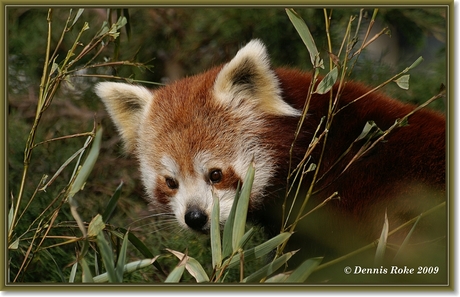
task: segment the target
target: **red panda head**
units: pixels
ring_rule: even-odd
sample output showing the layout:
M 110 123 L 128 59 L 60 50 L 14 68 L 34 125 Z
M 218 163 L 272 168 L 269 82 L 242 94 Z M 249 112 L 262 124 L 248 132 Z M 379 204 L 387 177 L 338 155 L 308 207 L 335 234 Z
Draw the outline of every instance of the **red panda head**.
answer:
M 105 82 L 97 84 L 96 93 L 104 102 L 124 141 L 125 148 L 137 156 L 145 189 L 151 199 L 169 206 L 174 213 L 180 225 L 200 231 L 208 230 L 213 201 L 213 191 L 219 198 L 222 223 L 226 220 L 230 211 L 238 182 L 242 180 L 251 161 L 254 160 L 256 171 L 251 199 L 251 206 L 259 204 L 265 189 L 276 171 L 272 148 L 264 139 L 271 129 L 268 117 L 297 117 L 301 113 L 283 101 L 277 77 L 270 66 L 265 47 L 259 40 L 253 40 L 240 50 L 229 63 L 196 76 L 189 77 L 151 92 L 143 87 L 121 83 Z

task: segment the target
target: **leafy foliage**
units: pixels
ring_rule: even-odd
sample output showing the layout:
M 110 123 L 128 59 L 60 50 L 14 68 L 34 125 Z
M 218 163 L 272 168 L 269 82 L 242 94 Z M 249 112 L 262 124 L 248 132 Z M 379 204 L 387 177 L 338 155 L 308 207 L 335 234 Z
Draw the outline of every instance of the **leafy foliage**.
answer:
M 246 213 L 253 167 L 249 173 L 222 234 L 218 225 L 218 204 L 216 200 L 210 239 L 171 231 L 170 221 L 145 213 L 145 202 L 140 198 L 143 194 L 132 159 L 120 157 L 121 153 L 114 130 L 91 91 L 92 84 L 99 79 L 118 79 L 145 83 L 166 82 L 200 71 L 227 60 L 248 40 L 257 37 L 269 43 L 275 65 L 293 65 L 305 69 L 318 68 L 323 60 L 326 71 L 315 92 L 324 93 L 337 81 L 345 78 L 344 63 L 350 63 L 351 46 L 345 50 L 330 41 L 342 39 L 353 45 L 367 32 L 360 29 L 374 20 L 387 21 L 399 34 L 398 40 L 406 42 L 411 36 L 411 47 L 400 56 L 400 61 L 415 61 L 428 38 L 441 40 L 425 68 L 394 69 L 393 65 L 381 67 L 385 72 L 377 71 L 364 51 L 360 50 L 350 77 L 369 82 L 384 81 L 385 90 L 406 98 L 418 98 L 424 103 L 426 94 L 436 93 L 439 84 L 445 82 L 445 59 L 436 54 L 444 50 L 446 20 L 441 9 L 382 9 L 376 18 L 365 19 L 373 11 L 304 9 L 288 10 L 259 8 L 168 8 L 116 10 L 90 9 L 80 10 L 8 7 L 8 160 L 9 201 L 8 206 L 8 262 L 10 282 L 189 282 L 303 282 L 314 271 L 335 263 L 322 263 L 320 258 L 307 259 L 293 271 L 286 271 L 285 266 L 294 251 L 284 252 L 284 248 L 296 224 L 268 241 L 256 228 L 246 230 Z M 358 26 L 349 19 L 350 15 L 363 17 Z M 379 135 L 368 138 L 375 142 L 385 132 L 373 127 Z M 410 86 L 407 73 L 411 69 L 410 87 L 405 94 L 398 89 Z M 300 220 L 305 214 L 300 210 L 296 220 Z M 277 254 L 271 259 L 272 251 L 277 247 Z M 378 258 L 385 252 L 381 247 Z M 346 30 L 353 25 L 356 31 Z M 444 109 L 440 102 L 436 108 Z M 290 23 L 294 16 L 295 26 Z

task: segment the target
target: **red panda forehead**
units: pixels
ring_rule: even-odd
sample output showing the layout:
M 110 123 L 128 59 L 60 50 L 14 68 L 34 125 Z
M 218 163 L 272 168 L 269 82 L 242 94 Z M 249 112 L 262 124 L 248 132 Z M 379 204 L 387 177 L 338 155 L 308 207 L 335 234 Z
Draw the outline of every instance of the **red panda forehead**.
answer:
M 193 164 L 194 156 L 204 151 L 212 151 L 217 150 L 221 156 L 227 156 L 232 154 L 234 143 L 230 140 L 237 138 L 238 127 L 234 127 L 235 119 L 219 105 L 215 103 L 212 94 L 213 75 L 207 74 L 198 76 L 187 78 L 160 89 L 154 94 L 154 98 L 147 117 L 142 129 L 152 133 L 140 133 L 142 151 L 150 151 L 153 159 L 157 156 L 168 155 L 177 162 L 180 168 L 190 173 L 194 171 Z M 160 163 L 156 164 L 161 167 Z

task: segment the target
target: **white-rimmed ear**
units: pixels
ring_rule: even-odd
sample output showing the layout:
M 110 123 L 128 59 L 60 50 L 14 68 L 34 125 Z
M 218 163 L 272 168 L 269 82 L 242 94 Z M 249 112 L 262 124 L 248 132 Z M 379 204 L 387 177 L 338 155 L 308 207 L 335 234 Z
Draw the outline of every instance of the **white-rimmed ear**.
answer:
M 239 108 L 247 106 L 255 107 L 268 114 L 284 116 L 299 116 L 300 112 L 285 102 L 282 98 L 278 80 L 270 65 L 269 58 L 264 45 L 261 41 L 256 39 L 250 42 L 240 50 L 232 60 L 224 66 L 217 76 L 214 86 L 214 94 L 218 101 L 226 107 Z
M 105 105 L 123 140 L 126 151 L 131 152 L 134 150 L 136 141 L 137 133 L 140 123 L 141 116 L 147 104 L 154 97 L 151 91 L 141 86 L 133 85 L 124 83 L 106 82 L 101 82 L 96 85 L 95 90 L 96 94 L 100 97 Z

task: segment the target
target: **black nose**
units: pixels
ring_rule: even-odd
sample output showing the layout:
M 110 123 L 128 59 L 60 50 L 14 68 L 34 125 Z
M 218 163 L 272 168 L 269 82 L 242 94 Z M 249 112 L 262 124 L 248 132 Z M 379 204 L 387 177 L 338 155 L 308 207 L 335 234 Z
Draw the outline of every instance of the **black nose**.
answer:
M 196 207 L 189 207 L 189 208 L 184 217 L 186 224 L 191 228 L 197 231 L 202 231 L 204 227 L 208 220 L 208 217 L 206 213 L 200 209 Z

